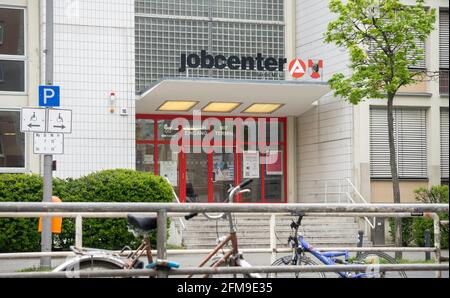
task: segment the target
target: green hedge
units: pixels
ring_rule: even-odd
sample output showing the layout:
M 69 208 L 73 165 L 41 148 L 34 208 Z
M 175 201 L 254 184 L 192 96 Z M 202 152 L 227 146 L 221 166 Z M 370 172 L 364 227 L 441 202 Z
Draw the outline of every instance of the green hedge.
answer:
M 419 246 L 424 246 L 424 232 L 428 229 L 431 233 L 431 244 L 434 245 L 434 235 L 433 220 L 429 218 L 417 217 L 419 218 L 406 218 L 402 219 L 403 241 L 403 246 L 408 246 L 412 244 Z M 447 185 L 440 186 L 433 186 L 429 189 L 421 188 L 415 190 L 415 199 L 420 203 L 449 203 L 449 190 Z M 448 250 L 449 244 L 449 231 L 448 227 L 441 227 L 441 247 Z M 395 238 L 395 224 L 393 219 L 389 219 L 390 229 L 390 234 L 393 240 Z M 439 213 L 440 220 L 448 220 L 448 213 Z
M 122 169 L 97 172 L 77 179 L 54 179 L 54 195 L 61 198 L 63 202 L 171 202 L 173 198 L 171 187 L 163 178 L 146 173 Z M 120 249 L 125 245 L 135 246 L 139 240 L 134 237 L 127 229 L 126 219 L 83 219 L 83 246 L 110 249 Z M 17 252 L 40 251 L 40 235 L 37 231 L 38 219 L 0 219 L 0 252 Z M 0 174 L 0 201 L 38 202 L 42 200 L 42 180 L 40 176 L 20 174 Z M 67 250 L 69 246 L 74 244 L 74 219 L 63 219 L 63 233 L 54 236 L 54 249 Z M 150 237 L 154 242 L 154 232 Z

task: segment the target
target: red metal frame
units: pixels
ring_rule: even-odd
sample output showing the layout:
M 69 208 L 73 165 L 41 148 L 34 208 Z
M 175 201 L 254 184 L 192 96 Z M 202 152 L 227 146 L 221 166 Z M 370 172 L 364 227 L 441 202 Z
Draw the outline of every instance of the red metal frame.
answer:
M 172 120 L 178 118 L 184 118 L 191 121 L 194 117 L 190 115 L 175 115 L 171 114 L 167 115 L 153 114 L 136 114 L 136 119 L 142 119 L 153 120 L 154 138 L 153 140 L 136 140 L 136 144 L 150 144 L 154 145 L 154 174 L 159 173 L 158 156 L 158 145 L 163 144 L 170 144 L 170 140 L 158 140 L 158 120 Z M 287 148 L 288 141 L 286 137 L 287 133 L 287 119 L 284 117 L 273 117 L 277 119 L 279 123 L 283 123 L 283 141 L 276 143 L 283 148 L 283 165 L 285 174 L 283 175 L 284 185 L 284 198 L 281 198 L 280 203 L 286 203 L 287 201 Z M 180 152 L 178 157 L 179 161 L 179 197 L 182 202 L 186 202 L 186 157 L 184 152 Z M 214 202 L 213 167 L 213 153 L 208 153 L 208 202 Z M 234 173 L 235 184 L 238 184 L 242 179 L 242 153 L 238 153 L 234 151 L 235 172 Z M 261 198 L 259 203 L 265 203 L 265 165 L 263 162 L 260 167 L 261 191 Z M 202 116 L 201 120 L 213 117 L 222 121 L 226 119 L 235 119 L 241 117 L 231 116 Z M 263 118 L 268 120 L 272 117 L 261 117 L 244 116 L 243 119 L 253 119 L 257 120 Z M 234 140 L 233 145 L 236 149 L 236 139 L 238 139 L 240 132 L 237 132 L 237 136 Z M 260 142 L 257 140 L 256 145 L 261 144 L 266 145 L 267 141 Z M 237 202 L 242 202 L 241 196 L 237 196 Z M 253 142 L 246 142 L 240 145 L 253 144 Z M 185 144 L 188 145 L 198 145 L 196 144 Z

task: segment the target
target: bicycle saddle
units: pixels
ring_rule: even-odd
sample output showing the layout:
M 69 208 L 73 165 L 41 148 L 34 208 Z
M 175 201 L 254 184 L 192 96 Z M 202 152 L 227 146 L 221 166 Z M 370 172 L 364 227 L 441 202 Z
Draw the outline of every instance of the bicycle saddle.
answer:
M 148 231 L 153 230 L 157 228 L 157 218 L 155 217 L 142 216 L 136 215 L 131 215 L 131 214 L 127 216 L 127 218 L 129 225 L 136 229 L 138 229 L 142 231 Z
M 305 216 L 305 212 L 293 211 L 295 212 L 290 213 L 294 216 L 304 217 Z

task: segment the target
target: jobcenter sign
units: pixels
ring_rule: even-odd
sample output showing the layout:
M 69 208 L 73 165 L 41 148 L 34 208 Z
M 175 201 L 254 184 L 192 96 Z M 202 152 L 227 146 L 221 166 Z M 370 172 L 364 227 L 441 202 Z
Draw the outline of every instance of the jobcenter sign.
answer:
M 287 58 L 282 58 L 264 57 L 260 52 L 254 57 L 250 57 L 246 56 L 244 57 L 232 56 L 226 57 L 223 55 L 218 55 L 214 56 L 209 54 L 204 50 L 201 50 L 200 55 L 193 53 L 188 55 L 185 53 L 181 54 L 181 58 L 179 72 L 185 72 L 188 67 L 190 68 L 223 69 L 228 68 L 232 70 L 246 70 L 269 71 L 277 71 L 284 72 L 284 67 L 287 62 Z

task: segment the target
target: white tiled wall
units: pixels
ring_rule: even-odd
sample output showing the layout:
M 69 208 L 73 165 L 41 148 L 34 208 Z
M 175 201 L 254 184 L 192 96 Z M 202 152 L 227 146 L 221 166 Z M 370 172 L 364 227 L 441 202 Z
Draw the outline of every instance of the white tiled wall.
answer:
M 330 93 L 319 100 L 318 104 L 298 118 L 297 167 L 297 188 L 300 202 L 324 202 L 325 183 L 328 183 L 328 192 L 338 191 L 338 182 L 331 179 L 339 179 L 352 178 L 353 169 L 353 152 L 352 135 L 353 127 L 352 106 L 336 98 Z M 324 60 L 324 81 L 328 81 L 333 73 L 340 72 L 347 74 L 348 54 L 334 45 L 323 42 L 328 22 L 335 17 L 330 13 L 328 8 L 329 0 L 297 0 L 296 19 L 296 43 L 297 57 L 308 57 Z M 336 196 L 328 196 L 329 201 L 338 200 Z
M 77 177 L 97 170 L 116 168 L 135 168 L 135 95 L 134 0 L 59 0 L 54 2 L 55 25 L 54 30 L 54 84 L 61 86 L 62 108 L 73 109 L 73 133 L 65 137 L 65 154 L 57 157 L 57 170 L 54 176 L 63 177 Z M 111 105 L 109 100 L 111 91 L 116 93 L 115 112 L 110 112 Z M 128 116 L 121 116 L 118 110 L 123 107 L 128 108 Z M 45 22 L 42 22 L 43 29 L 45 33 Z M 45 7 L 43 13 L 45 21 Z
M 297 183 L 300 202 L 324 202 L 324 193 L 326 189 L 325 183 L 327 183 L 329 192 L 338 192 L 340 183 L 333 179 L 339 179 L 352 178 L 353 156 L 353 148 L 352 133 L 353 129 L 352 114 L 352 107 L 345 103 L 337 100 L 331 96 L 322 97 L 319 101 L 319 105 L 315 106 L 298 118 L 298 141 L 297 145 L 298 159 L 298 172 Z M 335 195 L 328 195 L 328 201 L 337 201 L 339 198 Z
M 298 56 L 325 60 L 323 72 L 324 76 L 324 81 L 327 81 L 333 73 L 340 72 L 347 73 L 348 55 L 346 51 L 337 47 L 332 44 L 328 44 L 324 42 L 324 33 L 326 32 L 328 23 L 335 17 L 328 9 L 329 0 L 296 0 L 296 23 L 297 27 L 296 34 L 296 47 Z

